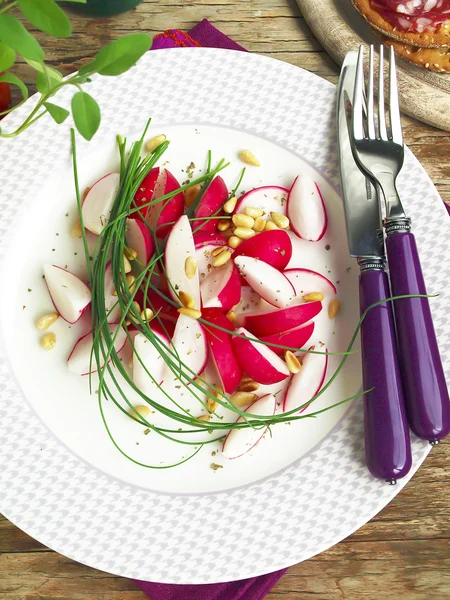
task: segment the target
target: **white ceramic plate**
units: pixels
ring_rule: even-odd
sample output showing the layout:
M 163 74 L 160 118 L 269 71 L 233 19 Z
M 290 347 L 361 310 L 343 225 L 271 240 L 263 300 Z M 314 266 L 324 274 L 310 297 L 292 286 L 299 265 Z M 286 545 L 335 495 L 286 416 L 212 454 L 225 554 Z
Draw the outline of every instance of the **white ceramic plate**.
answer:
M 61 321 L 54 326 L 58 346 L 48 354 L 40 349 L 33 321 L 52 307 L 42 279 L 42 264 L 52 261 L 80 273 L 83 269 L 81 247 L 69 234 L 76 216 L 70 159 L 69 128 L 43 121 L 19 138 L 1 144 L 2 208 L 0 219 L 3 264 L 0 309 L 1 350 L 0 375 L 0 510 L 13 522 L 46 545 L 92 567 L 128 577 L 174 583 L 209 583 L 251 577 L 297 563 L 331 546 L 362 525 L 391 500 L 407 480 L 392 489 L 369 476 L 364 465 L 361 401 L 326 413 L 318 419 L 274 427 L 274 439 L 266 439 L 242 460 L 226 461 L 213 445 L 180 468 L 156 471 L 139 467 L 126 460 L 113 448 L 102 425 L 95 396 L 89 396 L 86 381 L 69 374 L 64 361 L 83 324 L 70 328 Z M 176 176 L 192 161 L 201 169 L 208 149 L 233 163 L 223 174 L 231 188 L 240 168 L 237 151 L 250 147 L 263 163 L 261 169 L 249 169 L 242 189 L 263 185 L 289 185 L 298 171 L 311 171 L 322 186 L 331 222 L 327 236 L 312 252 L 298 248 L 305 257 L 297 265 L 319 269 L 336 282 L 343 309 L 330 342 L 330 350 L 344 350 L 358 317 L 357 268 L 348 257 L 341 204 L 339 200 L 334 122 L 334 87 L 318 77 L 281 62 L 249 54 L 211 49 L 177 49 L 149 53 L 131 72 L 117 79 L 96 78 L 90 89 L 101 105 L 104 124 L 92 143 L 78 143 L 80 185 L 87 186 L 118 163 L 114 141 L 117 132 L 131 139 L 138 137 L 148 117 L 154 118 L 150 135 L 164 132 L 173 143 L 163 161 Z M 429 290 L 445 292 L 450 270 L 439 261 L 446 252 L 450 221 L 430 180 L 409 152 L 400 187 L 414 221 Z M 153 464 L 165 464 L 185 453 L 179 446 L 169 448 L 109 405 L 106 414 L 123 447 L 136 459 Z M 359 359 L 354 355 L 337 381 L 315 406 L 320 409 L 357 392 L 361 384 Z M 450 326 L 446 324 L 445 293 L 432 304 L 446 367 L 450 357 Z M 413 439 L 414 471 L 429 452 L 426 443 Z M 1 123 L 7 130 L 20 120 L 17 114 Z M 210 469 L 213 462 L 224 466 L 218 470 Z

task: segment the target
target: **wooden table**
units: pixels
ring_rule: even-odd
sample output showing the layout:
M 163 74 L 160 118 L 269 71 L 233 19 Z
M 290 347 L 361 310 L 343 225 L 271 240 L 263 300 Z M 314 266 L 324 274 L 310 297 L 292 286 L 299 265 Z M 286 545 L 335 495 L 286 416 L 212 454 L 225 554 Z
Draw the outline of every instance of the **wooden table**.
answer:
M 448 440 L 433 450 L 425 464 L 401 493 L 375 518 L 352 536 L 326 552 L 290 569 L 267 598 L 273 600 L 382 600 L 401 597 L 407 600 L 450 599 L 450 444 Z M 73 17 L 74 36 L 66 40 L 53 40 L 39 36 L 46 49 L 49 62 L 68 75 L 108 41 L 126 32 L 140 30 L 153 34 L 171 27 L 188 29 L 205 17 L 249 50 L 284 60 L 313 72 L 333 82 L 337 81 L 338 69 L 311 34 L 294 0 L 159 0 L 146 0 L 137 9 L 127 14 L 104 20 Z M 4 600 L 145 600 L 146 596 L 129 580 L 113 576 L 85 567 L 51 551 L 29 537 L 0 516 L 0 597 Z M 444 199 L 450 203 L 450 135 L 404 118 L 405 141 L 425 167 Z M 16 69 L 29 81 L 30 73 L 23 65 Z

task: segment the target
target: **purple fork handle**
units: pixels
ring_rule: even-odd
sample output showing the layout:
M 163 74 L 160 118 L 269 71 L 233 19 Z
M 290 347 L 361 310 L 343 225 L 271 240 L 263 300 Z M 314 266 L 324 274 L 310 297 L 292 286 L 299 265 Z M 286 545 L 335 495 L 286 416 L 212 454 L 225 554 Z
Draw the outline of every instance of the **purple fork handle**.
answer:
M 362 323 L 361 332 L 364 390 L 375 388 L 364 397 L 364 410 L 366 461 L 369 471 L 377 478 L 392 482 L 406 475 L 411 467 L 411 446 L 404 402 L 401 377 L 398 360 L 392 305 L 388 302 L 370 310 Z M 384 270 L 366 270 L 360 274 L 360 304 L 362 313 L 371 305 L 390 296 L 387 274 Z
M 438 441 L 450 433 L 450 400 L 432 319 L 428 298 L 409 298 L 395 301 L 394 308 L 398 339 L 400 364 L 402 374 L 408 420 L 412 431 L 421 438 L 431 441 Z M 394 296 L 410 294 L 427 294 L 414 235 L 408 232 L 398 232 L 387 236 L 386 243 L 392 292 Z

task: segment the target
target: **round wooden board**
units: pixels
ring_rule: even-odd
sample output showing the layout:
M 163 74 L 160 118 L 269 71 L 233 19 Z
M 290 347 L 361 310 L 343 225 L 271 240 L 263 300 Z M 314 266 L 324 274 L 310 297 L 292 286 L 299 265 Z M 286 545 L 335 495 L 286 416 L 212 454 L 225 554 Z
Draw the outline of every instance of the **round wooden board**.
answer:
M 299 6 L 305 19 L 314 33 L 326 50 L 337 63 L 341 65 L 347 52 L 357 49 L 361 43 L 373 43 L 377 45 L 380 41 L 365 21 L 354 8 L 350 0 L 297 0 Z M 423 122 L 450 132 L 450 74 L 435 73 L 413 65 L 401 59 L 397 59 L 400 102 L 403 112 Z

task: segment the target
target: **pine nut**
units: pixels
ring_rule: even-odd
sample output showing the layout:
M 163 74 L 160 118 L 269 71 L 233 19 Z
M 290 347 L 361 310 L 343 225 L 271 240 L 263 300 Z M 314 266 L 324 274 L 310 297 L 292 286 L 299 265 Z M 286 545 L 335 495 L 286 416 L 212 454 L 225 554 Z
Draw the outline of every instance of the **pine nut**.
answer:
M 82 233 L 81 224 L 79 220 L 77 220 L 72 229 L 71 235 L 76 238 L 80 238 L 82 237 Z
M 277 225 L 272 221 L 269 220 L 265 222 L 265 226 L 264 230 L 266 231 L 277 230 L 279 229 Z
M 130 273 L 126 275 L 126 282 L 129 288 L 131 294 L 132 293 L 133 293 L 136 286 L 135 281 L 136 281 L 136 277 L 132 274 Z
M 195 275 L 197 271 L 197 262 L 195 258 L 191 256 L 188 256 L 185 261 L 185 267 L 184 265 L 185 273 L 188 279 L 192 279 Z
M 238 247 L 243 241 L 242 239 L 234 235 L 232 235 L 228 240 L 228 246 L 229 246 L 234 249 Z
M 91 189 L 90 187 L 86 187 L 83 193 L 82 199 L 83 203 L 86 198 Z
M 131 248 L 129 248 L 125 247 L 125 250 L 124 250 L 126 258 L 130 261 L 132 261 L 136 259 L 137 257 L 137 251 Z
M 206 415 L 202 415 L 196 418 L 198 419 L 198 420 L 207 422 L 210 421 L 211 417 L 210 415 L 204 414 Z
M 229 228 L 223 232 L 221 232 L 221 234 L 224 238 L 228 239 L 232 237 L 234 234 L 234 228 L 230 228 L 232 227 Z
M 294 374 L 299 373 L 302 367 L 300 362 L 296 356 L 290 351 L 286 351 L 285 354 L 285 358 L 286 364 L 290 372 Z
M 217 228 L 218 230 L 222 232 L 227 230 L 231 225 L 231 220 L 227 219 L 223 219 L 218 223 Z
M 40 317 L 36 322 L 36 326 L 38 330 L 45 330 L 49 328 L 59 317 L 58 313 L 50 313 Z
M 248 382 L 254 381 L 248 376 L 249 375 L 244 374 L 241 379 L 241 384 Z
M 226 213 L 231 214 L 234 210 L 236 206 L 237 202 L 237 199 L 234 195 L 233 197 L 226 201 L 223 206 L 223 209 Z
M 179 298 L 181 302 L 185 308 L 194 309 L 195 307 L 195 301 L 190 295 L 183 291 L 179 291 Z
M 148 406 L 144 405 L 135 405 L 137 406 L 133 406 L 134 410 L 132 409 L 129 410 L 129 414 L 135 417 L 136 419 L 136 413 L 141 417 L 145 419 L 150 413 L 150 409 Z
M 127 274 L 131 272 L 132 268 L 130 263 L 126 256 L 124 255 L 123 259 L 124 269 L 125 273 Z
M 256 207 L 246 207 L 244 210 L 245 214 L 255 219 L 264 215 L 264 210 Z
M 225 246 L 220 246 L 211 251 L 211 256 L 215 257 L 222 253 L 226 248 Z
M 226 312 L 226 316 L 231 323 L 235 326 L 236 326 L 237 322 L 237 318 L 235 312 L 231 310 L 227 313 Z
M 248 392 L 241 391 L 237 391 L 231 395 L 230 400 L 236 407 L 242 407 L 252 403 L 256 398 L 256 394 Z
M 46 334 L 41 338 L 40 343 L 41 347 L 45 350 L 49 350 L 53 349 L 56 343 L 56 335 L 52 332 Z
M 188 188 L 184 191 L 184 202 L 186 207 L 188 208 L 195 202 L 199 195 L 201 190 L 201 186 L 199 183 Z
M 338 299 L 334 299 L 330 302 L 328 311 L 329 317 L 330 319 L 334 319 L 337 315 L 340 309 L 340 303 Z
M 141 312 L 140 316 L 143 321 L 149 321 L 154 317 L 154 313 L 151 309 L 147 307 L 146 309 Z
M 271 212 L 271 216 L 273 221 L 278 227 L 282 229 L 286 229 L 290 226 L 290 222 L 288 218 L 284 215 L 280 213 L 275 212 Z
M 207 401 L 207 407 L 209 412 L 211 413 L 215 412 L 215 411 L 219 405 L 217 401 L 213 400 L 210 398 L 208 398 Z
M 236 227 L 253 228 L 255 222 L 253 218 L 249 216 L 241 214 L 234 214 L 232 218 L 233 222 Z
M 232 253 L 229 249 L 225 249 L 217 256 L 216 256 L 212 262 L 213 267 L 217 267 L 222 266 L 227 263 L 230 259 L 232 255 Z
M 253 392 L 258 390 L 260 386 L 258 382 L 251 380 L 247 382 L 245 382 L 240 384 L 239 389 L 239 391 L 248 392 Z
M 184 308 L 179 308 L 178 311 L 179 313 L 194 319 L 200 319 L 202 315 L 201 311 L 195 309 L 182 307 Z
M 256 166 L 258 167 L 260 166 L 260 162 L 252 152 L 246 149 L 244 150 L 243 150 L 239 153 L 239 157 L 241 161 L 252 166 Z
M 153 152 L 157 147 L 165 141 L 167 140 L 166 135 L 162 134 L 155 136 L 147 141 L 145 146 L 145 150 L 149 153 Z
M 303 300 L 306 302 L 322 301 L 324 299 L 324 295 L 320 292 L 313 292 L 303 296 Z
M 117 297 L 117 289 L 114 288 L 112 292 L 112 295 L 116 297 Z
M 265 219 L 261 217 L 257 217 L 255 220 L 255 222 L 253 228 L 256 232 L 260 232 L 264 231 L 266 224 L 266 223 Z
M 237 227 L 234 231 L 234 235 L 244 240 L 248 239 L 254 236 L 256 232 L 252 229 L 241 227 Z
M 141 312 L 141 308 L 138 302 L 134 300 L 130 308 L 130 312 L 132 312 L 134 317 L 136 313 L 136 315 L 140 315 L 142 311 Z

